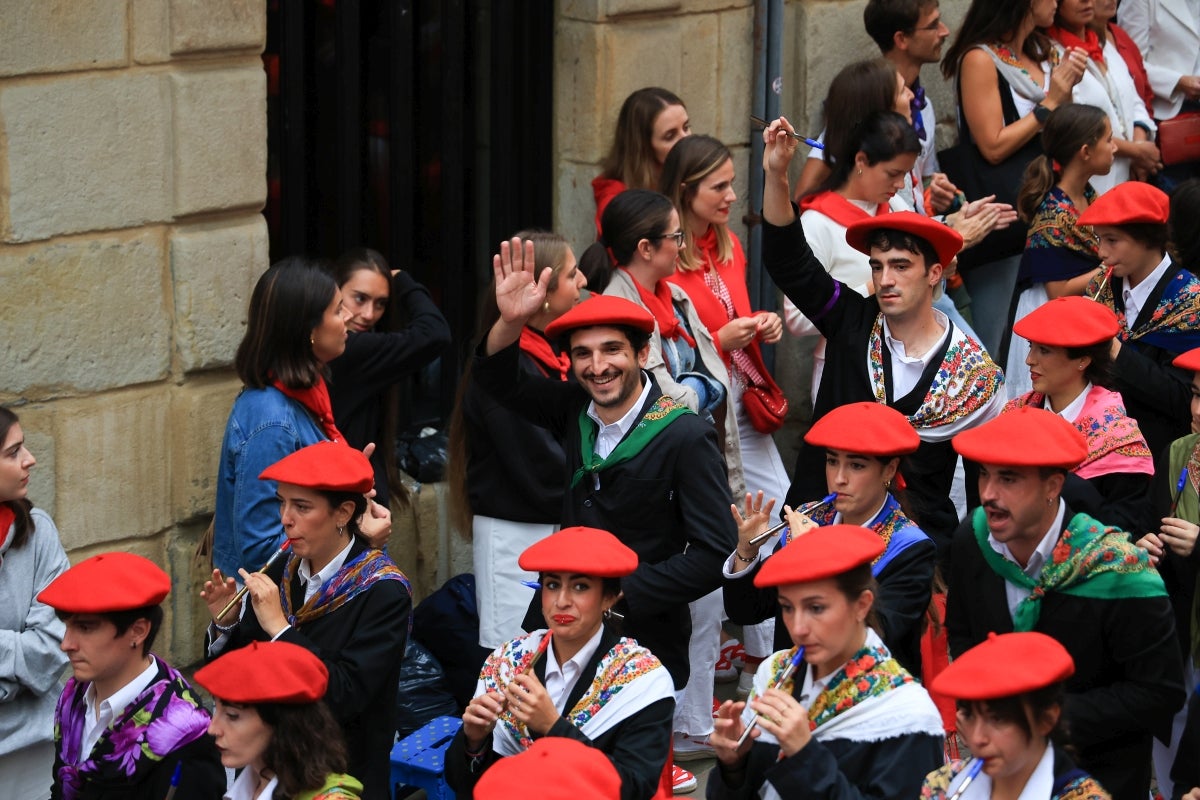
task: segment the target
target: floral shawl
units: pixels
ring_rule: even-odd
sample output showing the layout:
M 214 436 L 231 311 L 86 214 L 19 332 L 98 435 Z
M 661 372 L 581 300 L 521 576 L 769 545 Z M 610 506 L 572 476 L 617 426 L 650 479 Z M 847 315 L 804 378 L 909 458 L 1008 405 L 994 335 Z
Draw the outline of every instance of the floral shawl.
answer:
M 987 407 L 1004 383 L 1003 374 L 979 343 L 954 326 L 951 335 L 951 341 L 933 381 L 918 410 L 907 419 L 922 435 L 922 440 L 941 441 L 960 431 L 954 424 Z M 879 313 L 870 334 L 868 349 L 868 371 L 875 399 L 881 403 L 888 403 L 883 356 L 883 315 Z
M 298 610 L 292 610 L 291 585 L 301 560 L 299 556 L 293 555 L 285 568 L 280 584 L 280 594 L 283 611 L 291 625 L 302 625 L 333 612 L 371 587 L 375 582 L 383 580 L 399 580 L 411 595 L 411 585 L 406 577 L 383 551 L 375 549 L 366 549 L 355 558 L 349 561 L 331 578 Z M 412 624 L 410 615 L 409 628 Z
M 1097 275 L 1088 284 L 1085 294 L 1115 310 L 1120 324 L 1117 336 L 1123 342 L 1141 342 L 1175 354 L 1200 346 L 1200 279 L 1180 268 L 1169 281 L 1149 321 L 1142 326 L 1130 331 L 1123 304 L 1118 310 L 1114 300 L 1114 285 L 1123 285 L 1123 281 L 1116 279 L 1105 281 L 1103 275 Z
M 1077 222 L 1080 212 L 1071 199 L 1059 186 L 1052 186 L 1042 200 L 1030 225 L 1019 271 L 1019 282 L 1038 283 L 1070 279 L 1098 267 L 1100 260 L 1098 253 L 1098 241 L 1090 226 L 1079 226 Z M 1096 191 L 1088 183 L 1084 194 L 1089 204 L 1096 199 Z
M 1074 471 L 1080 478 L 1089 479 L 1112 473 L 1142 473 L 1154 475 L 1153 456 L 1135 420 L 1127 415 L 1120 394 L 1099 386 L 1093 386 L 1089 392 L 1081 412 L 1072 424 L 1087 438 L 1088 455 Z M 1004 413 L 1026 405 L 1043 408 L 1045 396 L 1037 392 L 1030 392 L 1008 402 L 1004 409 Z
M 589 737 L 594 738 L 658 700 L 674 696 L 673 681 L 657 657 L 632 639 L 622 637 L 600 659 L 589 686 L 577 703 L 562 715 Z M 541 630 L 519 637 L 498 648 L 487 658 L 480 674 L 476 695 L 488 692 L 502 692 L 515 677 L 527 669 L 545 632 Z M 531 746 L 532 740 L 526 727 L 505 710 L 494 730 L 493 749 L 502 756 L 515 755 Z
M 102 733 L 90 754 L 80 753 L 87 709 L 85 694 L 91 683 L 68 680 L 56 707 L 54 721 L 54 735 L 56 754 L 54 781 L 62 786 L 62 800 L 75 800 L 87 784 L 115 787 L 135 785 L 143 781 L 168 755 L 206 734 L 210 719 L 181 674 L 156 656 L 152 656 L 158 667 L 158 672 L 151 684 Z

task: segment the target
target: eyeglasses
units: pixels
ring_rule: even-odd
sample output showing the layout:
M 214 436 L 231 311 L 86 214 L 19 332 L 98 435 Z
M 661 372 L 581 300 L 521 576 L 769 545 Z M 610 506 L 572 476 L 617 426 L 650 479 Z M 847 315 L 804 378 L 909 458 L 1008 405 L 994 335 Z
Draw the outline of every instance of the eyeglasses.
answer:
M 924 31 L 933 32 L 937 31 L 942 27 L 943 23 L 942 19 L 939 17 L 929 24 L 925 26 L 915 27 L 913 28 L 913 32 Z
M 651 237 L 657 239 L 673 239 L 678 247 L 684 246 L 685 232 L 681 230 L 675 232 L 663 234 Z

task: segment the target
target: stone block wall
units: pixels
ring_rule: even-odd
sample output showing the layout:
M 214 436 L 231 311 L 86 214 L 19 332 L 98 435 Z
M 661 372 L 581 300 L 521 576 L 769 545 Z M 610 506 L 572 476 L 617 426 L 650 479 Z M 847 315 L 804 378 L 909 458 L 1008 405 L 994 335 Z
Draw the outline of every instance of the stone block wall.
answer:
M 0 402 L 17 410 L 38 463 L 31 480 L 30 498 L 53 515 L 73 563 L 102 550 L 121 549 L 144 554 L 169 569 L 174 585 L 157 650 L 182 665 L 198 659 L 204 610 L 197 597 L 201 576 L 191 555 L 212 511 L 218 451 L 226 417 L 239 383 L 229 367 L 242 332 L 250 289 L 269 261 L 267 231 L 260 212 L 266 197 L 266 80 L 259 56 L 266 42 L 265 0 L 40 0 L 6 4 L 0 41 Z

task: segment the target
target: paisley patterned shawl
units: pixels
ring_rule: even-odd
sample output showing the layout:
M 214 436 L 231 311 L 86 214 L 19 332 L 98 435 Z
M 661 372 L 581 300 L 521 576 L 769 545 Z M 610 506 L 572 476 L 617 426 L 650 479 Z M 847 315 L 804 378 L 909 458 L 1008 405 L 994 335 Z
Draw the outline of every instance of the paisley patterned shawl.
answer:
M 301 559 L 295 555 L 290 558 L 285 568 L 280 584 L 280 595 L 284 613 L 291 625 L 301 625 L 336 611 L 348 602 L 369 589 L 376 582 L 386 580 L 399 580 L 411 596 L 411 585 L 407 578 L 384 552 L 370 547 L 345 564 L 335 575 L 325 582 L 315 594 L 297 610 L 293 612 L 291 594 L 291 586 Z M 408 624 L 411 630 L 411 616 Z
M 1088 453 L 1084 461 L 1073 471 L 1082 478 L 1087 479 L 1117 472 L 1154 474 L 1153 456 L 1135 420 L 1127 415 L 1120 394 L 1095 385 L 1091 390 L 1080 414 L 1072 423 L 1087 439 Z M 1037 392 L 1030 392 L 1007 402 L 1004 413 L 1026 405 L 1042 409 L 1046 396 Z
M 91 683 L 69 679 L 58 701 L 54 719 L 54 736 L 56 752 L 55 779 L 61 785 L 63 800 L 72 800 L 79 797 L 85 785 L 105 786 L 112 791 L 139 784 L 169 754 L 198 739 L 206 733 L 210 718 L 181 674 L 156 656 L 152 656 L 159 670 L 151 684 L 104 730 L 90 754 L 80 753 L 87 709 L 86 693 Z
M 571 724 L 587 733 L 590 723 L 619 701 L 623 692 L 641 679 L 663 678 L 662 696 L 672 696 L 673 684 L 668 687 L 669 677 L 656 656 L 632 639 L 622 637 L 601 657 L 591 681 L 580 700 L 563 715 Z M 514 639 L 489 655 L 480 673 L 480 692 L 502 692 L 510 682 L 527 669 L 546 631 L 538 631 Z M 500 716 L 496 731 L 495 748 L 501 755 L 510 755 L 530 747 L 533 741 L 526 726 L 514 717 L 506 708 Z M 636 706 L 640 708 L 660 698 L 652 694 L 637 698 Z
M 893 558 L 908 547 L 920 541 L 928 538 L 920 528 L 903 513 L 897 500 L 888 492 L 882 511 L 866 526 L 878 534 L 885 544 L 885 551 L 872 561 L 872 573 L 876 577 Z M 815 501 L 798 507 L 799 513 L 805 514 L 819 526 L 833 525 L 838 512 L 833 504 Z M 782 545 L 790 544 L 794 539 L 791 529 L 787 528 Z
M 950 789 L 955 779 L 967 766 L 970 762 L 966 760 L 954 759 L 926 777 L 920 792 L 920 800 L 947 800 L 951 793 Z M 1064 784 L 1059 791 L 1051 796 L 1050 800 L 1111 800 L 1111 795 L 1093 778 L 1086 774 L 1073 777 Z
M 1117 337 L 1123 342 L 1141 342 L 1177 354 L 1200 346 L 1200 280 L 1186 270 L 1179 270 L 1170 280 L 1148 322 L 1134 330 L 1129 330 L 1124 308 L 1117 309 L 1114 300 L 1114 284 L 1120 283 L 1115 279 L 1103 281 L 1103 275 L 1096 276 L 1088 284 L 1085 294 L 1115 310 L 1120 323 Z
M 918 410 L 907 418 L 919 432 L 923 429 L 935 429 L 952 424 L 985 408 L 1003 384 L 1003 374 L 984 349 L 955 326 L 949 347 L 930 387 Z M 869 338 L 868 355 L 868 372 L 876 400 L 881 403 L 887 403 L 883 354 L 882 313 L 876 319 Z
M 1077 220 L 1080 213 L 1068 195 L 1059 186 L 1054 186 L 1047 193 L 1030 225 L 1025 249 L 1063 248 L 1099 262 L 1098 241 L 1090 226 L 1078 226 Z M 1089 204 L 1096 199 L 1096 191 L 1087 183 L 1084 196 Z

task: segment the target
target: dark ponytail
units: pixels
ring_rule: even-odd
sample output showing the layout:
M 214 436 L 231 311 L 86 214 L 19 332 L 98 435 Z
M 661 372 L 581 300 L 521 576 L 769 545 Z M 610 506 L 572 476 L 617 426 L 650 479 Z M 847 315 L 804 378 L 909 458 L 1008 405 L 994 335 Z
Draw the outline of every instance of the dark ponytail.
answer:
M 1041 136 L 1044 154 L 1035 158 L 1027 165 L 1017 200 L 1017 207 L 1021 220 L 1026 223 L 1031 222 L 1046 195 L 1056 183 L 1062 171 L 1079 153 L 1084 145 L 1096 145 L 1104 134 L 1107 115 L 1100 109 L 1090 105 L 1069 103 L 1058 107 L 1050 113 Z

